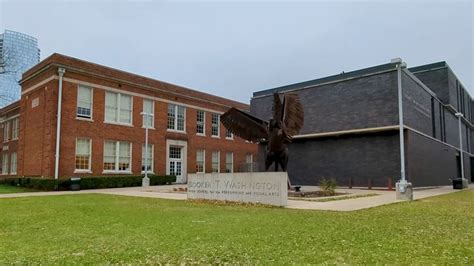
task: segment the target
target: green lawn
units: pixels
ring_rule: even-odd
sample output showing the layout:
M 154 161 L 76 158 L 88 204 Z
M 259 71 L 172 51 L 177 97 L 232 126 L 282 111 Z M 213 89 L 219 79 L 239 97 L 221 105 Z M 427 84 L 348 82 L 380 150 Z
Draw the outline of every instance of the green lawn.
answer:
M 0 184 L 0 194 L 16 193 L 25 192 L 32 192 L 35 191 L 27 188 L 11 186 L 11 185 Z
M 41 264 L 98 263 L 145 263 L 212 262 L 219 263 L 230 262 L 271 264 L 308 263 L 338 263 L 365 264 L 369 263 L 474 264 L 474 191 L 470 190 L 413 202 L 406 202 L 354 212 L 334 212 L 293 210 L 278 208 L 215 204 L 105 195 L 78 195 L 0 199 L 0 264 L 37 263 Z

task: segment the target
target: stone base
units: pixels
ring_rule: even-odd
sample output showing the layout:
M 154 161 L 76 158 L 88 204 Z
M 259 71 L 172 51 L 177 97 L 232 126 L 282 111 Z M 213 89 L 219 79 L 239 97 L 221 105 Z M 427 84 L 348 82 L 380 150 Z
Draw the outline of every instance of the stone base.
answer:
M 396 183 L 396 199 L 401 200 L 413 200 L 413 190 L 412 183 L 411 183 L 404 181 L 400 181 Z
M 150 185 L 150 179 L 148 177 L 144 177 L 142 180 L 142 187 L 149 187 Z
M 462 180 L 462 185 L 463 189 L 468 188 L 469 184 L 469 183 L 468 179 L 464 178 Z

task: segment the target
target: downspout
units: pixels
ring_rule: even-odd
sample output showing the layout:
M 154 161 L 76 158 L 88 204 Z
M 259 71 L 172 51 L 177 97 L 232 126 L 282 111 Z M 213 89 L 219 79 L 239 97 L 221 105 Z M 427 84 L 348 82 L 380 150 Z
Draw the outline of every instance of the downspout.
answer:
M 398 94 L 398 100 L 399 122 L 399 132 L 400 142 L 399 140 L 400 148 L 400 172 L 401 176 L 400 181 L 402 183 L 406 183 L 406 174 L 405 165 L 404 136 L 404 132 L 403 109 L 403 102 L 402 79 L 402 67 L 406 66 L 405 62 L 404 64 L 400 58 L 397 64 L 397 72 Z
M 59 171 L 59 167 L 60 145 L 60 141 L 61 121 L 62 91 L 63 80 L 63 76 L 65 72 L 65 68 L 59 68 L 58 70 L 59 78 L 58 99 L 57 120 L 56 137 L 55 158 L 55 169 L 54 178 L 58 180 Z

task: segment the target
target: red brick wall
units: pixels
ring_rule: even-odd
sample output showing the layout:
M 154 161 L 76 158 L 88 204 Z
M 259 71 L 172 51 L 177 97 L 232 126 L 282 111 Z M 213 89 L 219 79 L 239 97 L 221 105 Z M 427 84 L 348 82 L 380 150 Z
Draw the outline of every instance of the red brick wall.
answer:
M 225 112 L 228 108 L 221 102 L 213 102 L 205 98 L 198 99 L 178 96 L 161 91 L 152 90 L 139 84 L 122 84 L 111 79 L 101 78 L 86 74 L 80 74 L 66 67 L 63 84 L 60 159 L 59 173 L 60 177 L 65 178 L 75 175 L 103 175 L 103 152 L 104 140 L 120 140 L 132 142 L 132 174 L 141 174 L 141 151 L 145 136 L 145 131 L 142 127 L 142 116 L 143 98 L 133 94 L 133 106 L 132 127 L 104 123 L 105 101 L 105 91 L 101 86 L 130 92 L 154 97 L 184 104 L 192 105 L 221 112 Z M 55 79 L 23 95 L 21 101 L 21 116 L 25 123 L 20 123 L 21 140 L 19 160 L 22 164 L 19 168 L 19 174 L 25 176 L 35 176 L 54 177 L 55 141 L 58 79 Z M 206 172 L 210 172 L 212 151 L 220 151 L 220 171 L 225 173 L 225 160 L 226 152 L 230 151 L 234 152 L 234 171 L 238 171 L 240 164 L 244 163 L 246 154 L 252 153 L 256 159 L 257 146 L 236 137 L 232 140 L 225 139 L 225 128 L 220 124 L 220 138 L 211 138 L 211 112 L 206 111 L 206 137 L 196 135 L 196 108 L 186 107 L 186 134 L 167 132 L 167 113 L 168 103 L 160 101 L 155 101 L 154 129 L 149 129 L 149 143 L 154 145 L 154 174 L 166 174 L 166 139 L 187 141 L 187 173 L 195 173 L 196 165 L 196 149 L 202 148 L 206 150 Z M 99 85 L 93 85 L 93 100 L 92 121 L 76 120 L 77 90 L 78 84 L 70 79 Z M 90 138 L 92 142 L 92 174 L 80 174 L 74 173 L 75 165 L 75 144 L 78 137 Z M 57 66 L 34 78 L 23 83 L 23 92 L 53 75 L 57 75 Z M 31 109 L 31 100 L 37 97 L 40 101 L 40 106 Z M 240 103 L 237 107 L 249 107 Z

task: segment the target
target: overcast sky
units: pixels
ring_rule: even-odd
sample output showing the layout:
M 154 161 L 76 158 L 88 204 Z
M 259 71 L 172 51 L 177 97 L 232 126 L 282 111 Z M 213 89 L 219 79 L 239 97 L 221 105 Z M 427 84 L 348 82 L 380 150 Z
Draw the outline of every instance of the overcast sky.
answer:
M 275 2 L 267 1 L 218 2 L 214 1 L 134 1 L 34 2 L 0 0 L 0 31 L 7 29 L 23 32 L 38 38 L 42 59 L 56 52 L 176 84 L 248 103 L 252 92 L 386 63 L 396 57 L 401 57 L 410 66 L 446 60 L 473 97 L 474 87 L 473 63 L 474 59 L 473 28 L 474 7 L 472 1 L 309 1 L 302 2 L 284 1 Z

